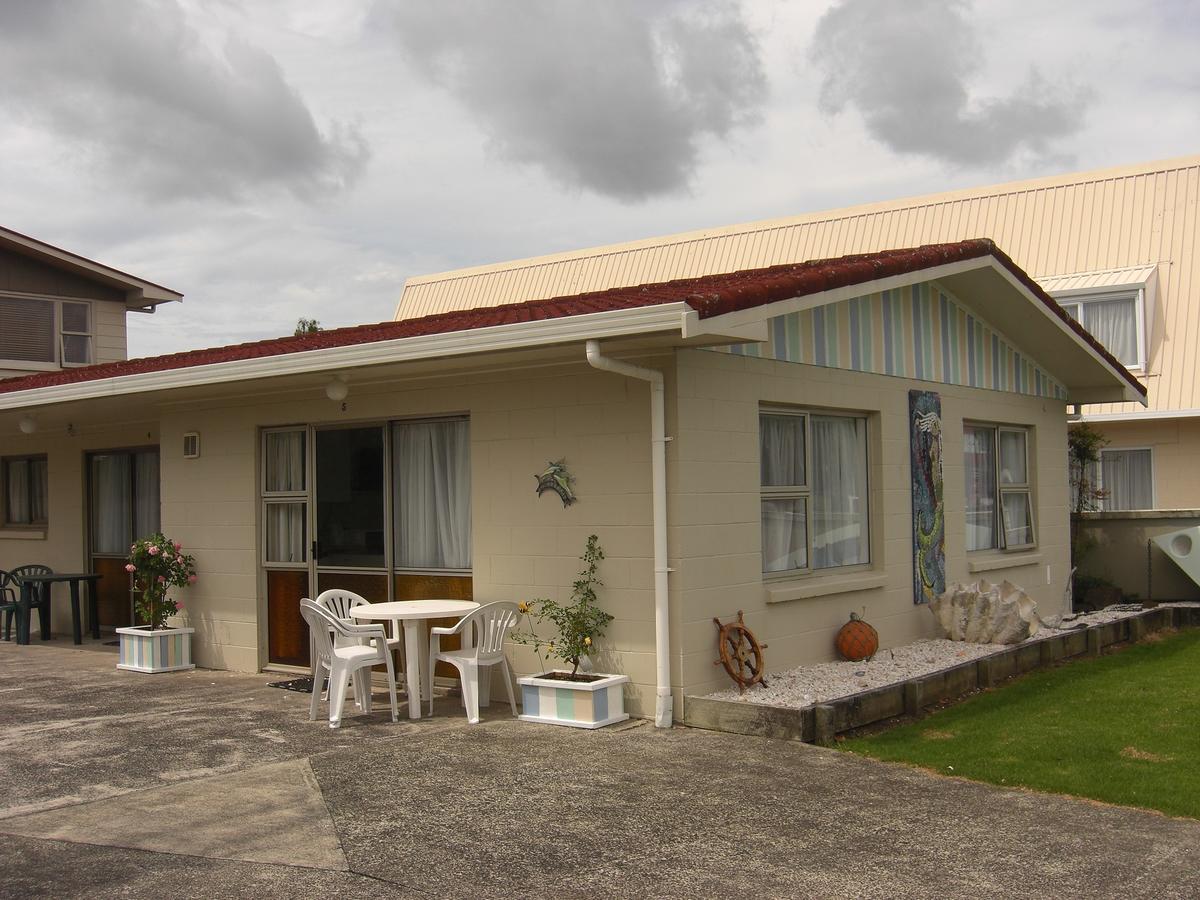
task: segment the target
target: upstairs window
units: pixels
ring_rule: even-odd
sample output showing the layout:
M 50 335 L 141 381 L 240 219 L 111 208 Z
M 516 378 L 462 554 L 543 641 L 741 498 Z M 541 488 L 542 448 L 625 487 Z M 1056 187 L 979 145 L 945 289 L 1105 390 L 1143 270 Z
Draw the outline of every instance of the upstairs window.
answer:
M 56 304 L 52 301 L 7 297 L 0 297 L 0 360 L 52 364 L 57 362 L 56 343 Z
M 3 500 L 4 524 L 12 526 L 46 526 L 48 518 L 48 466 L 46 456 L 31 456 L 7 458 L 0 461 L 2 471 L 4 496 Z
M 1145 363 L 1141 291 L 1134 291 L 1081 296 L 1062 297 L 1056 301 L 1124 365 L 1130 368 L 1144 368 Z
M 91 304 L 87 302 L 5 296 L 0 296 L 0 366 L 22 368 L 22 363 L 40 364 L 29 368 L 43 368 L 55 365 L 71 366 L 91 364 L 93 328 Z
M 60 305 L 61 323 L 61 359 L 63 365 L 88 365 L 91 361 L 92 332 L 90 318 L 90 304 L 85 303 L 62 301 Z

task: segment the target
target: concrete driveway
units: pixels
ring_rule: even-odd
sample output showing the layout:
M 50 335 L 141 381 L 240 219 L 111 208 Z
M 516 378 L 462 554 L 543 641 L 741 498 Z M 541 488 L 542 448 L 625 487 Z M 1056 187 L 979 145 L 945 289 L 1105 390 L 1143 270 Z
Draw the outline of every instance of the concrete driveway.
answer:
M 637 722 L 595 733 L 515 722 L 496 705 L 484 723 L 470 728 L 453 700 L 440 701 L 436 718 L 393 725 L 378 701 L 371 717 L 349 716 L 339 732 L 306 720 L 308 695 L 266 687 L 275 677 L 202 671 L 154 676 L 117 672 L 112 653 L 54 644 L 0 648 L 0 895 L 16 897 L 442 897 L 813 896 L 826 897 L 1200 897 L 1200 822 L 1066 798 L 977 785 L 799 744 L 678 728 L 665 732 Z

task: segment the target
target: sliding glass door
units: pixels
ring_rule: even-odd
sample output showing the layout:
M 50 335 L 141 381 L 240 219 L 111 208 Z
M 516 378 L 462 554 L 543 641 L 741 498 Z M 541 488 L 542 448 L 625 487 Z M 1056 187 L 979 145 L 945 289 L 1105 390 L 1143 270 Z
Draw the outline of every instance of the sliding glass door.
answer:
M 102 575 L 97 587 L 99 622 L 104 627 L 122 627 L 134 623 L 131 580 L 124 568 L 133 540 L 160 531 L 159 454 L 157 447 L 136 449 L 95 452 L 87 456 L 88 486 L 88 523 L 89 569 Z
M 373 602 L 434 597 L 471 598 L 469 427 L 465 417 L 333 427 L 300 426 L 263 432 L 263 562 L 266 578 L 269 662 L 308 666 L 308 637 L 299 612 L 299 600 L 332 588 L 348 589 Z

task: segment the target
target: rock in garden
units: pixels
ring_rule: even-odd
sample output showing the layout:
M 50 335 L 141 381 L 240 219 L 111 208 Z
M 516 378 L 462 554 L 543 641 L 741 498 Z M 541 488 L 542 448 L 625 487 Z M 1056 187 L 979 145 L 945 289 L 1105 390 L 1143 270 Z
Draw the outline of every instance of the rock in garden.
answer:
M 1036 611 L 1036 603 L 1020 588 L 1006 581 L 998 585 L 981 580 L 975 584 L 955 584 L 929 606 L 944 635 L 951 640 L 978 643 L 1016 644 L 1035 634 L 1041 623 Z

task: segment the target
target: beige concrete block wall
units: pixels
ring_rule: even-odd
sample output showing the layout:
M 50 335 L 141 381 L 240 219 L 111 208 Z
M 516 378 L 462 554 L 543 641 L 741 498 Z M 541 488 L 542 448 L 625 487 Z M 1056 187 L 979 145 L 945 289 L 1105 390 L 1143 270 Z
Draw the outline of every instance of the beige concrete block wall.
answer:
M 1066 416 L 1064 403 L 1011 394 L 693 350 L 678 352 L 677 418 L 669 472 L 674 635 L 678 683 L 685 694 L 699 695 L 731 685 L 724 671 L 712 665 L 717 653 L 713 616 L 728 619 L 743 609 L 748 626 L 767 644 L 767 667 L 777 669 L 832 660 L 834 636 L 851 611 L 863 613 L 879 632 L 884 649 L 935 635 L 933 620 L 926 607 L 913 604 L 908 391 L 915 388 L 940 392 L 943 412 L 943 468 L 948 582 L 1008 579 L 1028 590 L 1045 613 L 1061 612 L 1069 566 L 1066 470 Z M 758 414 L 762 403 L 866 412 L 869 416 L 872 563 L 868 571 L 846 576 L 835 570 L 780 582 L 765 582 L 761 573 Z M 1036 461 L 1034 492 L 1038 545 L 1035 551 L 1009 554 L 965 551 L 965 490 L 962 451 L 962 420 L 1032 426 L 1031 465 Z M 770 603 L 768 586 L 835 589 L 882 576 L 882 586 Z M 972 572 L 983 564 L 1004 567 Z
M 1168 512 L 1142 511 L 1095 513 L 1084 515 L 1083 533 L 1094 540 L 1095 546 L 1081 559 L 1080 573 L 1104 578 L 1117 585 L 1124 592 L 1139 598 L 1159 601 L 1184 600 L 1200 600 L 1200 588 L 1157 545 L 1147 546 L 1151 539 L 1169 532 L 1200 525 L 1200 509 L 1181 509 Z
M 1200 508 L 1200 478 L 1197 474 L 1197 461 L 1200 457 L 1200 418 L 1174 418 L 1126 422 L 1096 422 L 1093 426 L 1110 440 L 1106 449 L 1150 448 L 1152 452 L 1155 509 L 1167 510 L 1191 509 Z
M 250 671 L 266 663 L 265 599 L 258 575 L 258 434 L 261 427 L 309 423 L 326 424 L 466 413 L 471 417 L 474 596 L 480 602 L 568 596 L 588 534 L 596 533 L 604 550 L 602 606 L 617 617 L 601 647 L 621 647 L 598 654 L 596 667 L 631 675 L 630 708 L 635 715 L 653 707 L 654 680 L 653 592 L 649 459 L 649 394 L 646 384 L 592 370 L 584 364 L 482 375 L 364 384 L 352 376 L 345 412 L 316 388 L 171 408 L 162 417 L 163 528 L 197 557 L 199 581 L 184 594 L 188 623 L 197 629 L 197 663 Z M 578 502 L 565 510 L 556 496 L 535 494 L 535 477 L 549 461 L 565 457 L 576 480 Z M 509 654 L 520 674 L 540 668 L 530 649 L 515 646 Z M 201 457 L 193 460 L 182 459 L 182 435 L 190 430 L 201 433 Z
M 44 529 L 0 528 L 0 569 L 8 570 L 23 564 L 44 564 L 59 572 L 77 572 L 86 570 L 86 488 L 85 455 L 92 451 L 148 446 L 158 444 L 158 421 L 145 421 L 109 426 L 76 425 L 72 435 L 62 428 L 53 428 L 26 436 L 15 432 L 0 437 L 0 457 L 46 454 L 48 465 L 48 526 Z M 71 618 L 68 585 L 54 585 L 53 590 L 52 628 L 57 633 L 71 634 Z

